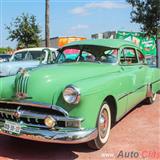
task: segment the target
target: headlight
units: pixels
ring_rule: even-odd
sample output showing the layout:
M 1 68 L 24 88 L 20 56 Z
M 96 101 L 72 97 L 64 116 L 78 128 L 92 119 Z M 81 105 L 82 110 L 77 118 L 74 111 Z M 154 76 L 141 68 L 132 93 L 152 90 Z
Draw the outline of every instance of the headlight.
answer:
M 73 86 L 68 86 L 64 89 L 63 96 L 64 99 L 67 103 L 72 104 L 78 104 L 80 101 L 80 90 L 77 88 Z

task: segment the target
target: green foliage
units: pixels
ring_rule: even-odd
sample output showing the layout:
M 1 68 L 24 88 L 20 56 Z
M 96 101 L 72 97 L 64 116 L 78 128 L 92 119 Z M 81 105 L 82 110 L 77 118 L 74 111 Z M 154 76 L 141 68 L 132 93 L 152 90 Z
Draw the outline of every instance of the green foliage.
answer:
M 16 40 L 18 43 L 17 48 L 27 48 L 31 46 L 33 47 L 37 47 L 39 46 L 40 38 L 40 33 L 41 33 L 39 25 L 36 22 L 36 17 L 33 15 L 29 16 L 28 14 L 24 14 L 24 13 L 20 16 L 19 16 L 13 20 L 13 22 L 8 26 L 6 26 L 7 31 L 8 29 L 9 35 L 8 39 L 10 39 L 12 41 Z
M 158 34 L 160 27 L 160 0 L 126 0 L 128 3 L 132 5 L 132 9 L 131 16 L 132 22 L 139 23 L 141 26 L 141 30 L 145 32 L 149 35 L 153 35 Z
M 0 54 L 1 54 L 13 51 L 13 49 L 9 47 L 5 48 L 0 48 Z

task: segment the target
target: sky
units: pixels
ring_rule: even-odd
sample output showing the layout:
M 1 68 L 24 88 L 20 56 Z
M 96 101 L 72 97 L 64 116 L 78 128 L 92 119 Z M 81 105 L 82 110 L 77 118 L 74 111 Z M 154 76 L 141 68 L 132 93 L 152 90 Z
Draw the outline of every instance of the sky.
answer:
M 91 34 L 97 33 L 101 33 L 107 31 L 123 30 L 126 31 L 139 31 L 139 24 L 131 23 L 130 14 L 132 8 L 128 4 L 125 0 L 50 0 L 50 37 L 63 36 L 80 36 L 84 37 L 91 38 Z M 10 40 L 7 40 L 8 35 L 8 31 L 5 29 L 5 25 L 9 25 L 15 18 L 23 13 L 27 13 L 31 15 L 35 15 L 38 23 L 39 23 L 42 32 L 41 35 L 42 39 L 44 39 L 45 23 L 45 0 L 0 0 L 0 47 L 5 47 L 9 46 L 15 49 L 17 42 L 15 41 L 11 42 Z

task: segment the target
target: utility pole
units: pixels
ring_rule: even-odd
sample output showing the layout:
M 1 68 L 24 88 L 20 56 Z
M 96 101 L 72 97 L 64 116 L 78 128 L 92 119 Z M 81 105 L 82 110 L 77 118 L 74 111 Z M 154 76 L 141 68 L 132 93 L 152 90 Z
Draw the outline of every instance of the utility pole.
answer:
M 157 56 L 156 54 L 157 62 L 157 68 L 160 68 L 160 37 L 158 35 L 157 37 L 157 41 L 156 39 L 157 43 Z
M 49 0 L 46 0 L 45 5 L 45 46 L 48 47 L 50 46 L 50 34 L 49 21 Z

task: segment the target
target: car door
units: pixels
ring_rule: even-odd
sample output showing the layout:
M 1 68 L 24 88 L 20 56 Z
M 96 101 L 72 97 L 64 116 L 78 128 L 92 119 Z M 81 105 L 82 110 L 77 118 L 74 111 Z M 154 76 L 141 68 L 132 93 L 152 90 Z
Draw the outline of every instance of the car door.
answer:
M 122 53 L 120 61 L 121 61 L 121 65 L 124 71 L 126 76 L 127 76 L 126 86 L 127 104 L 127 110 L 129 110 L 136 105 L 141 101 L 144 99 L 146 93 L 145 92 L 146 88 L 145 83 L 145 73 L 146 67 L 141 63 L 139 63 L 139 60 L 136 49 L 131 47 L 126 47 L 122 49 Z

